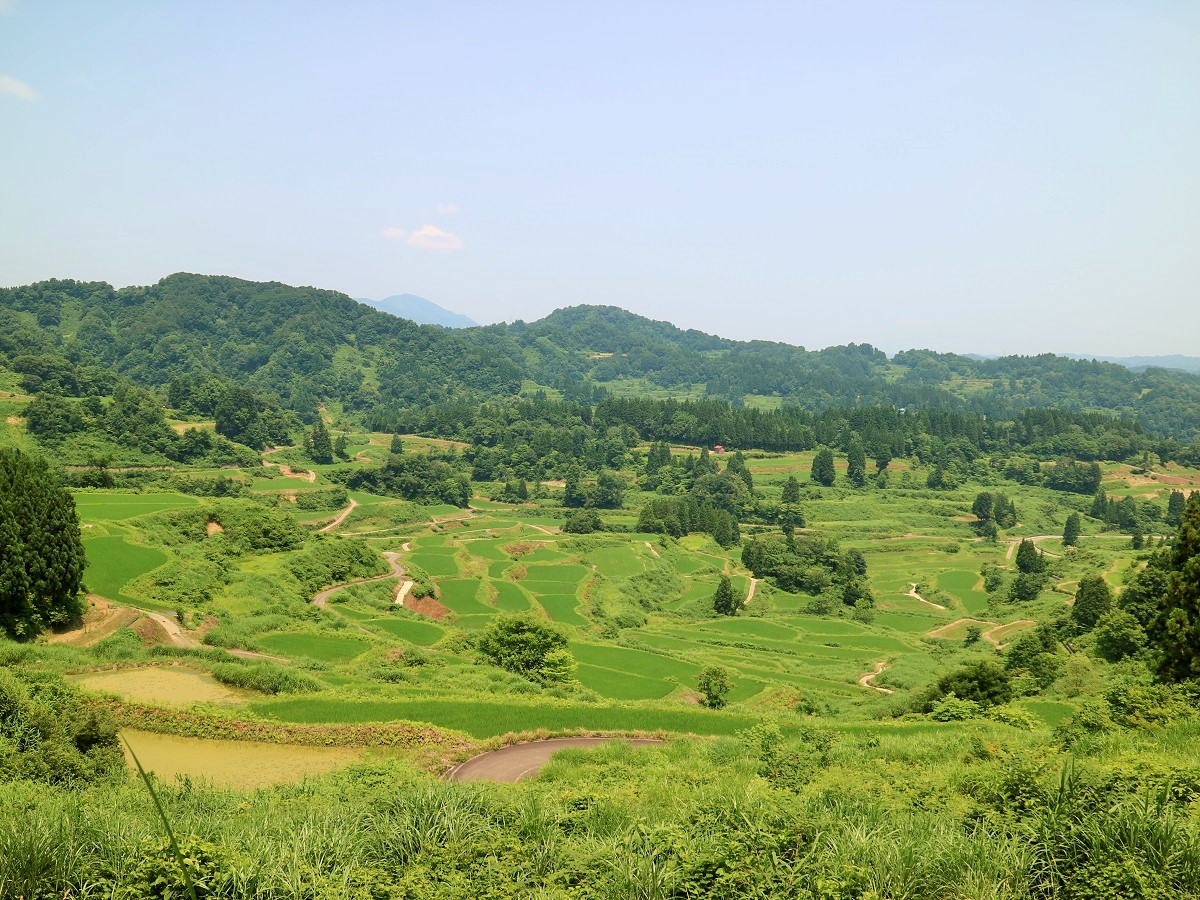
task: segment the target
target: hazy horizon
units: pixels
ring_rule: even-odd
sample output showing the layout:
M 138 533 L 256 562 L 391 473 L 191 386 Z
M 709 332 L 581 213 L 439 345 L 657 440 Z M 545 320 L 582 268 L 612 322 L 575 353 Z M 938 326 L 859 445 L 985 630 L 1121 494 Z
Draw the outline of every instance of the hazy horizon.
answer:
M 1126 6 L 1066 2 L 978 8 L 946 3 L 852 3 L 829 9 L 764 4 L 573 7 L 544 3 L 399 6 L 384 3 L 167 5 L 141 0 L 116 5 L 0 0 L 0 119 L 16 139 L 0 143 L 0 284 L 17 285 L 54 277 L 146 285 L 179 270 L 317 286 L 364 298 L 412 293 L 481 322 L 535 320 L 564 305 L 603 304 L 729 338 L 776 340 L 812 348 L 849 343 L 993 355 L 1049 352 L 1126 357 L 1193 353 L 1200 318 L 1200 6 L 1163 2 Z

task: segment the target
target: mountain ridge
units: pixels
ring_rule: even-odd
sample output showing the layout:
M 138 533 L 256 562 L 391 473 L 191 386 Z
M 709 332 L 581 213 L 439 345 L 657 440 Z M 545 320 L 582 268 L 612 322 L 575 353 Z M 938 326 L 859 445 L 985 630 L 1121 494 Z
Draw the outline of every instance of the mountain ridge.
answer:
M 410 293 L 389 296 L 379 300 L 368 298 L 353 298 L 358 302 L 381 311 L 422 324 L 438 325 L 449 328 L 461 328 L 478 327 L 479 323 L 465 315 L 448 309 L 427 299 Z
M 81 369 L 111 372 L 160 392 L 217 378 L 272 397 L 310 422 L 322 403 L 336 402 L 354 416 L 402 418 L 413 411 L 455 403 L 508 402 L 541 389 L 569 401 L 592 405 L 605 397 L 708 398 L 765 410 L 790 405 L 811 411 L 870 406 L 949 410 L 1013 421 L 1025 408 L 1057 408 L 1074 413 L 1102 413 L 1136 419 L 1146 430 L 1187 442 L 1199 437 L 1200 376 L 1155 369 L 1138 373 L 1112 363 L 1074 360 L 1050 354 L 981 360 L 916 348 L 890 356 L 867 343 L 813 350 L 767 341 L 742 342 L 682 329 L 611 306 L 566 306 L 539 320 L 456 329 L 417 324 L 334 291 L 179 272 L 148 286 L 116 289 L 106 283 L 53 280 L 0 291 L 0 362 L 37 384 L 78 391 Z

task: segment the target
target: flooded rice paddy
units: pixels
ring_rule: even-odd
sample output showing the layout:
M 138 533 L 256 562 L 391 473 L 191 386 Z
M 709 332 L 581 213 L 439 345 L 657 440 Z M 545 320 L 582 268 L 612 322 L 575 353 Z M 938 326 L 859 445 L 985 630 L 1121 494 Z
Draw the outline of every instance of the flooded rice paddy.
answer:
M 89 674 L 73 679 L 86 689 L 116 694 L 129 701 L 162 705 L 185 706 L 200 702 L 227 705 L 241 703 L 260 695 L 223 684 L 208 674 L 176 667 L 143 667 Z
M 342 767 L 356 761 L 363 751 L 354 748 L 301 746 L 196 738 L 162 734 L 122 728 L 121 735 L 137 755 L 144 769 L 169 782 L 180 776 L 206 781 L 217 787 L 249 789 L 297 781 Z M 126 746 L 126 759 L 132 771 L 137 770 Z

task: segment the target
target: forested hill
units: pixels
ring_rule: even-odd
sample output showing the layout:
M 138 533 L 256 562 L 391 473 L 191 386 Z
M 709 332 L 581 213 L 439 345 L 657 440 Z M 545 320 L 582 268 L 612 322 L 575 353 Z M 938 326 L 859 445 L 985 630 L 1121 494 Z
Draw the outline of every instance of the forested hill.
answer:
M 175 274 L 151 286 L 116 290 L 106 283 L 51 281 L 0 291 L 0 362 L 20 374 L 31 393 L 44 386 L 78 397 L 90 392 L 79 380 L 103 383 L 113 372 L 168 396 L 173 407 L 202 409 L 215 383 L 231 383 L 274 397 L 305 421 L 314 421 L 318 405 L 335 403 L 348 415 L 422 409 L 452 401 L 473 403 L 511 398 L 535 384 L 560 392 L 565 399 L 593 404 L 608 396 L 713 397 L 727 400 L 735 407 L 793 405 L 810 410 L 878 405 L 920 409 L 941 408 L 1011 420 L 1027 408 L 1052 407 L 1074 412 L 1103 411 L 1135 419 L 1149 432 L 1191 442 L 1200 436 L 1200 376 L 1162 370 L 1135 373 L 1119 365 L 1047 355 L 983 360 L 913 349 L 891 357 L 867 344 L 812 350 L 769 341 L 737 342 L 643 318 L 614 307 L 581 306 L 562 309 L 537 322 L 452 330 L 415 324 L 368 308 L 337 292 L 212 276 Z

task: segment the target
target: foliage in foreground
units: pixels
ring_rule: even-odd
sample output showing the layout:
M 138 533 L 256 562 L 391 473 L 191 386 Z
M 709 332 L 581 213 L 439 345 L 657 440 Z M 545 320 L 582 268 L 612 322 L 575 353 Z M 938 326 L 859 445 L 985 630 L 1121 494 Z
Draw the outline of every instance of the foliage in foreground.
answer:
M 1143 898 L 1194 897 L 1200 889 L 1200 827 L 1189 810 L 1200 794 L 1194 758 L 1195 723 L 1179 723 L 1149 741 L 1110 740 L 1070 759 L 1001 725 L 942 726 L 919 734 L 879 733 L 837 738 L 806 729 L 788 740 L 766 725 L 717 741 L 681 741 L 637 752 L 622 744 L 563 752 L 536 781 L 510 785 L 440 783 L 392 761 L 371 763 L 304 785 L 246 794 L 205 789 L 186 781 L 157 787 L 200 896 L 276 898 L 647 898 L 924 898 L 997 897 Z M 74 794 L 14 781 L 0 786 L 0 806 L 27 810 L 24 818 L 0 821 L 0 895 L 183 897 L 183 880 L 145 791 L 139 786 L 97 786 Z

